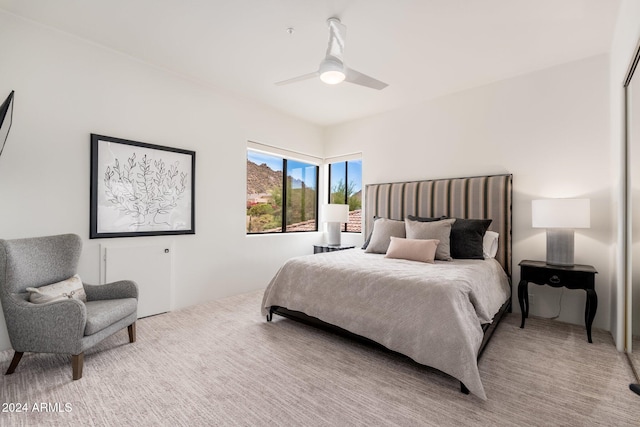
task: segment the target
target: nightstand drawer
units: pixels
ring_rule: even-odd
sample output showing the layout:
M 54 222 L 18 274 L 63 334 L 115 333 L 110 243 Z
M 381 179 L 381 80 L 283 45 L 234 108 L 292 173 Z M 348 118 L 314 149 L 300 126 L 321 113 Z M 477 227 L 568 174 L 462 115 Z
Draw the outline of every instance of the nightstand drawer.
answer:
M 565 270 L 549 268 L 543 269 L 533 267 L 521 266 L 521 280 L 525 280 L 539 284 L 545 284 L 554 287 L 566 287 L 572 289 L 583 289 L 591 287 L 587 284 L 593 283 L 593 274 L 588 272 L 572 271 L 569 272 Z

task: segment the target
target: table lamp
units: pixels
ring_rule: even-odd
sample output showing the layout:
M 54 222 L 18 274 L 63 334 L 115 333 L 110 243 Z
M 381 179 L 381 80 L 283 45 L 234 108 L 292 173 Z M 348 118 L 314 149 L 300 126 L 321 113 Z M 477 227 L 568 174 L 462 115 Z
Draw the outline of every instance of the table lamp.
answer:
M 328 234 L 327 239 L 327 244 L 337 246 L 341 245 L 341 232 L 340 227 L 341 223 L 347 223 L 349 220 L 349 205 L 345 204 L 325 204 L 323 207 L 323 218 L 325 223 L 327 223 L 327 230 Z
M 532 228 L 546 228 L 546 239 L 547 247 L 546 262 L 551 265 L 574 266 L 574 228 L 590 228 L 590 199 L 543 199 L 532 201 Z

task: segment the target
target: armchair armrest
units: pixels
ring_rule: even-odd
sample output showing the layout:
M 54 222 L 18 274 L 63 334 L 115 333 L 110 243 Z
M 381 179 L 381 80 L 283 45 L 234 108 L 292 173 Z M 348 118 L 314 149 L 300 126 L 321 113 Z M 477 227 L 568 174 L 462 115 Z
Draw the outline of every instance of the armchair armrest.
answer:
M 62 353 L 78 354 L 81 350 L 81 340 L 84 335 L 86 320 L 86 307 L 80 300 L 70 299 L 43 304 L 35 304 L 19 298 L 12 297 L 11 304 L 6 304 L 5 311 L 5 317 L 12 345 L 16 351 Z
M 90 285 L 83 282 L 83 286 L 87 297 L 87 301 L 106 300 L 112 299 L 133 298 L 138 298 L 138 288 L 136 282 L 129 280 L 122 280 L 102 285 Z

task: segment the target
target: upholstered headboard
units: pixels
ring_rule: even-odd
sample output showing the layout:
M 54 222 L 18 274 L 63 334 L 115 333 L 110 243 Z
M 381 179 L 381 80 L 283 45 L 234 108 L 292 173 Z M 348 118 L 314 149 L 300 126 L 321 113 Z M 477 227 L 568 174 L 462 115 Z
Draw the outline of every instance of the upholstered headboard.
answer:
M 499 233 L 499 246 L 496 259 L 503 267 L 508 276 L 511 277 L 512 229 L 512 174 L 446 179 L 366 185 L 365 194 L 365 236 L 368 236 L 372 229 L 374 216 L 399 220 L 403 220 L 408 215 L 427 217 L 445 216 L 474 219 L 493 219 L 489 229 Z

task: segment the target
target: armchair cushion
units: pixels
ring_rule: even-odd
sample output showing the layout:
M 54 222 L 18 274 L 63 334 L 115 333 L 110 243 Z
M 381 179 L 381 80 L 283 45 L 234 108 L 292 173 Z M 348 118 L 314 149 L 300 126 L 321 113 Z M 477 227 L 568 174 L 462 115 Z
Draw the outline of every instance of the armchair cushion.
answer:
M 86 304 L 86 324 L 84 334 L 86 336 L 92 335 L 100 331 L 137 311 L 137 300 L 134 298 L 125 298 L 123 299 L 88 301 Z
M 84 289 L 86 293 L 88 301 L 104 300 L 128 298 L 138 298 L 138 291 L 137 284 L 130 280 L 122 280 L 102 285 L 96 285 L 84 284 Z
M 86 296 L 81 279 L 78 274 L 76 274 L 68 279 L 49 285 L 37 287 L 29 287 L 25 289 L 29 294 L 29 301 L 33 303 L 40 304 L 73 298 L 78 299 L 83 302 L 86 302 Z

